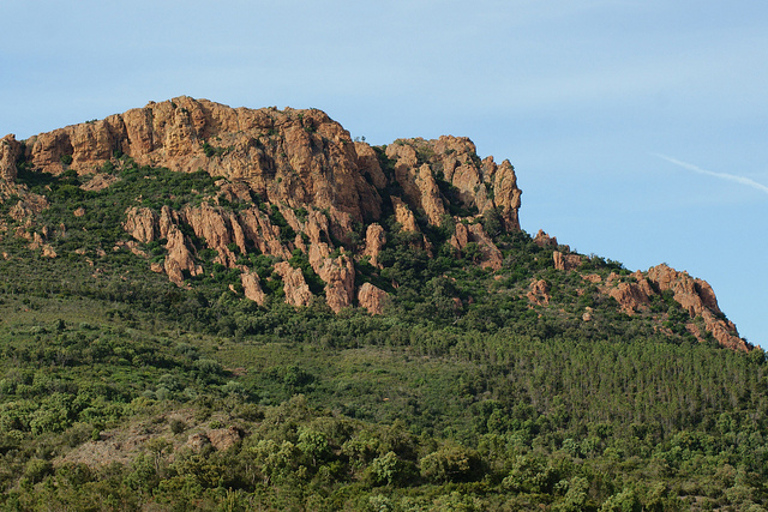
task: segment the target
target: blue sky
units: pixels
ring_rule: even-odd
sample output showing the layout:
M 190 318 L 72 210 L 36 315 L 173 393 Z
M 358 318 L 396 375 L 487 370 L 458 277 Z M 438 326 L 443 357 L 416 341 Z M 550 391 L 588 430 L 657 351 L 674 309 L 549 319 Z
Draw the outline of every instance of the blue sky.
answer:
M 768 6 L 765 2 L 585 0 L 519 0 L 347 2 L 251 1 L 76 1 L 31 0 L 2 2 L 0 18 L 6 21 L 0 35 L 0 135 L 13 132 L 20 138 L 182 95 L 205 98 L 233 106 L 317 107 L 372 144 L 386 144 L 399 137 L 469 136 L 482 156 L 511 159 L 523 191 L 522 226 L 533 235 L 540 227 L 577 250 L 622 261 L 628 268 L 644 270 L 663 261 L 712 283 L 724 311 L 750 341 L 768 347 L 768 272 L 765 268 L 768 170 Z

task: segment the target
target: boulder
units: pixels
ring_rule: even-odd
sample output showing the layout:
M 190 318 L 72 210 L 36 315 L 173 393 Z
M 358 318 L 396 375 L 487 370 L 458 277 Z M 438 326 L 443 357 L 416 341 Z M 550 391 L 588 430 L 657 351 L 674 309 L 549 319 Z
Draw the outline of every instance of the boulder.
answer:
M 383 314 L 384 310 L 389 299 L 389 295 L 383 290 L 370 283 L 364 283 L 359 289 L 357 297 L 359 305 L 367 310 L 370 314 L 377 315 Z

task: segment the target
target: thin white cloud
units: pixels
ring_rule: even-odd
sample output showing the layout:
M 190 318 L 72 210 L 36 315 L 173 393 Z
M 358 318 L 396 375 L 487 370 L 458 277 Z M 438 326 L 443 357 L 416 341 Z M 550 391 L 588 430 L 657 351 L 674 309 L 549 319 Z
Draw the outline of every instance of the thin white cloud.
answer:
M 711 176 L 745 185 L 768 194 L 768 187 L 749 178 L 732 174 L 710 171 L 689 163 L 681 161 L 665 155 L 656 153 L 652 153 L 652 155 L 665 160 L 678 166 L 697 173 Z

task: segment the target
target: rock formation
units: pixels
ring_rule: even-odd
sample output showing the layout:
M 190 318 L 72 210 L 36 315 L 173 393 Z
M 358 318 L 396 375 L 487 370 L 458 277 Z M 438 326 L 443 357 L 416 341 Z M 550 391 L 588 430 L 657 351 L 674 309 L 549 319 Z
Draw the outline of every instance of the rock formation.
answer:
M 539 230 L 533 240 L 534 243 L 540 247 L 544 248 L 547 247 L 558 247 L 557 237 L 551 237 L 546 233 L 542 230 Z
M 148 243 L 158 238 L 158 225 L 159 217 L 150 209 L 145 207 L 141 208 L 133 207 L 126 211 L 126 219 L 122 227 L 134 238 L 140 242 L 144 243 Z
M 383 227 L 379 223 L 374 223 L 369 225 L 366 232 L 366 240 L 364 252 L 364 256 L 368 256 L 372 265 L 376 267 L 379 267 L 378 258 L 380 252 L 386 243 L 386 233 Z
M 691 278 L 686 272 L 676 271 L 665 264 L 661 264 L 648 270 L 647 277 L 661 292 L 672 291 L 674 300 L 687 310 L 692 319 L 700 315 L 703 320 L 706 330 L 722 345 L 735 350 L 748 351 L 748 345 L 739 337 L 735 325 L 725 318 L 720 309 L 711 286 L 704 280 Z
M 554 266 L 556 270 L 570 271 L 575 269 L 579 267 L 582 263 L 582 259 L 581 255 L 575 254 L 564 254 L 558 251 L 553 251 L 553 258 Z
M 746 342 L 739 337 L 735 325 L 725 318 L 720 309 L 711 286 L 704 280 L 691 278 L 687 273 L 675 270 L 665 264 L 662 264 L 651 268 L 645 273 L 638 271 L 628 276 L 622 277 L 613 272 L 602 284 L 600 277 L 593 274 L 581 276 L 586 280 L 600 285 L 602 292 L 615 299 L 622 311 L 630 315 L 650 309 L 653 298 L 670 291 L 673 300 L 684 309 L 692 320 L 701 317 L 705 330 L 711 334 L 719 344 L 735 350 L 746 351 L 750 348 Z M 689 329 L 697 338 L 703 339 L 699 330 L 694 324 L 690 324 Z
M 266 295 L 260 285 L 260 278 L 256 272 L 246 271 L 241 274 L 241 282 L 246 298 L 253 301 L 262 306 L 266 303 Z
M 654 294 L 653 290 L 649 288 L 648 281 L 641 277 L 637 282 L 618 282 L 614 288 L 609 286 L 614 282 L 609 279 L 609 285 L 608 294 L 618 302 L 622 310 L 630 316 L 641 310 L 650 307 L 650 297 Z
M 412 210 L 424 213 L 430 224 L 438 226 L 443 222 L 446 214 L 446 202 L 455 203 L 469 210 L 475 210 L 482 214 L 494 208 L 498 211 L 508 231 L 520 230 L 518 214 L 521 192 L 518 188 L 513 166 L 506 160 L 499 166 L 489 157 L 482 161 L 477 157 L 475 145 L 468 139 L 442 135 L 438 140 L 410 139 L 400 139 L 386 148 L 386 155 L 394 164 L 395 179 L 403 189 L 406 201 Z
M 526 295 L 529 301 L 533 304 L 544 306 L 549 304 L 551 298 L 548 293 L 550 288 L 548 283 L 542 279 L 536 280 L 535 278 L 530 284 L 528 291 Z
M 11 184 L 17 179 L 17 170 L 16 163 L 22 153 L 21 149 L 21 144 L 16 140 L 14 135 L 10 134 L 0 139 L 0 183 Z
M 193 276 L 200 271 L 194 245 L 181 227 L 188 226 L 206 247 L 216 250 L 216 262 L 232 269 L 251 244 L 263 254 L 286 260 L 297 247 L 310 254 L 315 272 L 328 277 L 326 297 L 334 310 L 351 305 L 356 293 L 348 283 L 355 270 L 350 259 L 342 264 L 325 261 L 333 249 L 331 238 L 349 244 L 357 222 L 367 224 L 365 253 L 374 265 L 387 237 L 378 222 L 387 201 L 404 231 L 421 232 L 418 218 L 434 226 L 458 221 L 448 213 L 448 205 L 457 200 L 466 209 L 482 213 L 496 208 L 508 230 L 519 230 L 518 213 L 520 194 L 512 166 L 506 161 L 497 166 L 491 158 L 480 160 L 470 139 L 445 136 L 437 140 L 401 139 L 381 150 L 360 142 L 353 142 L 347 131 L 319 110 L 232 108 L 205 100 L 182 97 L 92 121 L 33 136 L 22 144 L 9 134 L 0 143 L 0 176 L 7 189 L 17 177 L 16 161 L 25 160 L 30 168 L 55 174 L 71 169 L 82 175 L 93 175 L 82 188 L 100 191 L 118 178 L 104 173 L 115 167 L 117 157 L 132 159 L 135 163 L 185 172 L 203 170 L 214 176 L 221 176 L 219 198 L 250 203 L 255 194 L 269 208 L 276 207 L 296 234 L 296 240 L 286 241 L 269 214 L 254 206 L 233 214 L 206 202 L 165 217 L 165 228 L 158 212 L 136 207 L 127 210 L 123 227 L 139 242 L 146 243 L 160 239 L 167 240 L 168 255 L 163 267 L 171 280 L 181 285 L 186 272 Z M 501 254 L 479 225 L 472 228 L 472 240 L 480 245 L 484 266 L 499 268 Z M 382 195 L 390 184 L 402 188 L 403 196 Z M 294 211 L 305 210 L 308 217 L 299 220 Z M 391 172 L 382 168 L 381 160 L 391 163 Z M 295 297 L 295 303 L 306 303 L 305 298 Z M 424 236 L 421 246 L 430 249 Z
M 286 302 L 297 307 L 310 305 L 313 295 L 300 269 L 292 267 L 288 262 L 284 261 L 275 265 L 275 270 L 282 278 L 284 285 L 283 289 L 285 293 Z
M 370 314 L 378 315 L 383 313 L 389 296 L 385 291 L 369 283 L 364 283 L 360 288 L 358 292 L 358 301 L 359 305 L 367 310 Z
M 502 265 L 502 253 L 494 243 L 481 224 L 474 224 L 468 225 L 460 222 L 456 224 L 454 235 L 449 239 L 449 243 L 459 250 L 466 250 L 468 245 L 472 243 L 476 244 L 480 254 L 480 262 L 481 267 L 496 270 L 500 269 Z
M 332 310 L 337 313 L 346 307 L 351 306 L 354 298 L 354 283 L 355 273 L 354 266 L 350 258 L 343 254 L 336 258 L 325 258 L 319 266 L 316 272 L 325 283 L 325 291 L 326 301 Z
M 443 136 L 435 140 L 401 139 L 380 148 L 352 140 L 348 132 L 320 110 L 232 108 L 205 100 L 180 97 L 95 121 L 70 126 L 18 142 L 12 134 L 0 139 L 0 202 L 13 200 L 6 210 L 10 219 L 0 219 L 0 230 L 18 234 L 49 258 L 57 256 L 50 239 L 66 234 L 66 225 L 45 233 L 34 224 L 34 218 L 50 204 L 18 182 L 19 169 L 80 176 L 84 191 L 98 192 L 121 180 L 120 170 L 130 165 L 160 167 L 187 174 L 201 170 L 215 178 L 215 191 L 181 206 L 148 207 L 141 199 L 125 210 L 122 227 L 134 240 L 120 240 L 115 250 L 126 249 L 148 260 L 147 267 L 180 286 L 190 286 L 190 278 L 219 273 L 220 265 L 227 269 L 230 289 L 262 306 L 267 303 L 267 295 L 282 287 L 286 302 L 295 306 L 308 306 L 318 293 L 335 313 L 356 304 L 373 314 L 382 314 L 390 295 L 368 282 L 355 286 L 356 273 L 372 271 L 369 265 L 355 266 L 366 258 L 376 271 L 381 270 L 380 256 L 396 233 L 386 231 L 399 224 L 402 240 L 431 257 L 461 254 L 494 273 L 505 268 L 499 233 L 519 231 L 520 192 L 513 167 L 506 159 L 498 165 L 492 157 L 478 158 L 474 144 L 468 138 Z M 719 309 L 713 291 L 707 283 L 663 265 L 623 278 L 615 274 L 604 281 L 598 274 L 581 275 L 585 281 L 616 300 L 623 311 L 631 315 L 648 310 L 655 295 L 668 291 L 693 319 L 700 316 L 706 329 L 721 344 L 741 351 L 749 348 Z M 532 242 L 551 251 L 555 270 L 575 272 L 587 261 L 541 230 Z M 546 308 L 550 301 L 548 282 L 537 278 L 520 291 L 533 304 Z M 89 214 L 82 206 L 74 212 L 78 219 Z M 445 253 L 437 254 L 445 240 L 451 245 Z M 595 314 L 590 308 L 583 316 L 591 320 Z M 444 237 L 432 247 L 438 232 Z

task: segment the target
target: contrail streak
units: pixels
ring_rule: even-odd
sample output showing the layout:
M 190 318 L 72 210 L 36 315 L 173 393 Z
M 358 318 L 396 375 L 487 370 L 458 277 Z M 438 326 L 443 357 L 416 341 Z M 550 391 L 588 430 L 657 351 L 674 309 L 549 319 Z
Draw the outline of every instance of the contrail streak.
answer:
M 710 171 L 689 163 L 684 162 L 662 154 L 652 153 L 653 155 L 676 165 L 694 172 L 719 178 L 743 184 L 768 194 L 768 187 L 749 178 L 730 174 Z

